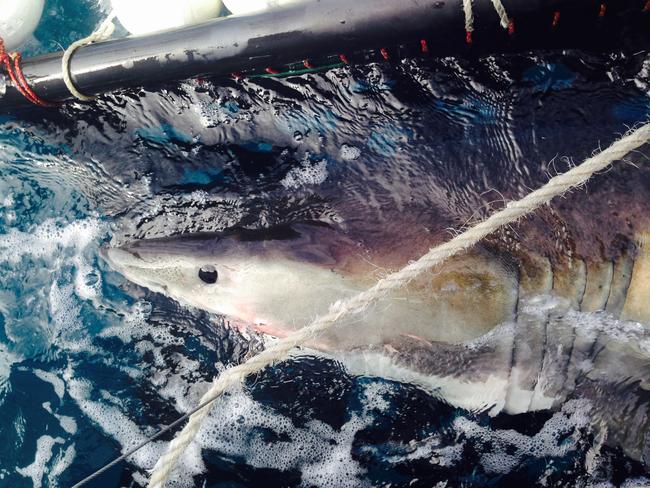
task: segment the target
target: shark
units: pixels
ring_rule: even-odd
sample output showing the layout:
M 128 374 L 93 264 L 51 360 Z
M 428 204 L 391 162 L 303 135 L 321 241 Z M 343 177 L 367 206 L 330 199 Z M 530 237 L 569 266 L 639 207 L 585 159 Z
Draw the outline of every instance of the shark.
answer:
M 570 398 L 587 398 L 592 402 L 594 421 L 607 439 L 636 459 L 650 462 L 650 190 L 650 171 L 627 166 L 596 177 L 584 190 L 572 193 L 517 224 L 487 238 L 481 244 L 429 270 L 361 312 L 348 317 L 307 344 L 308 349 L 336 356 L 353 373 L 378 375 L 419 385 L 455 406 L 474 411 L 515 414 L 560 408 Z M 339 217 L 336 221 L 299 220 L 266 226 L 232 226 L 223 230 L 135 240 L 106 246 L 101 253 L 111 267 L 133 283 L 165 295 L 185 305 L 228 317 L 237 328 L 284 338 L 327 311 L 332 304 L 366 290 L 382 276 L 401 267 L 449 238 L 449 225 L 460 220 L 449 201 L 460 202 L 469 195 L 459 187 L 454 195 L 431 199 L 423 205 L 402 202 L 396 206 L 372 201 L 356 191 L 332 191 L 329 201 Z

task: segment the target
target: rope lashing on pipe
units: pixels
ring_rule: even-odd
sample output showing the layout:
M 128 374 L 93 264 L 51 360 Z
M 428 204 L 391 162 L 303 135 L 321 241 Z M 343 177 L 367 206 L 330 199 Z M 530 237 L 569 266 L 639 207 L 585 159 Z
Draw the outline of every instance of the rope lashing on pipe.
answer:
M 465 20 L 466 44 L 473 44 L 474 18 L 472 0 L 463 0 L 463 4 L 462 4 Z M 506 29 L 510 36 L 515 33 L 514 20 L 509 17 L 501 0 L 492 0 L 492 4 L 499 18 L 501 26 Z
M 466 40 L 467 44 L 471 44 L 473 42 L 472 35 L 474 28 L 474 19 L 472 5 L 472 0 L 463 0 L 463 8 L 465 20 L 465 24 Z
M 492 3 L 496 12 L 499 17 L 501 26 L 505 29 L 509 29 L 512 22 L 507 13 L 504 6 L 500 0 L 492 0 Z
M 8 53 L 5 47 L 4 40 L 0 36 L 0 65 L 4 66 L 6 72 L 15 87 L 27 100 L 36 105 L 43 107 L 55 107 L 60 105 L 46 100 L 37 95 L 29 84 L 22 70 L 21 63 L 22 56 L 19 52 Z
M 81 101 L 92 101 L 95 97 L 84 94 L 77 88 L 72 78 L 70 70 L 70 61 L 75 51 L 80 47 L 96 42 L 108 39 L 113 33 L 115 29 L 114 21 L 116 16 L 115 12 L 111 12 L 108 16 L 99 26 L 95 31 L 88 36 L 72 43 L 65 51 L 61 60 L 63 80 L 70 93 L 76 98 Z
M 293 348 L 304 344 L 332 326 L 343 316 L 362 313 L 370 304 L 392 291 L 402 287 L 422 273 L 476 244 L 482 239 L 500 228 L 515 222 L 568 191 L 585 183 L 596 173 L 605 169 L 611 164 L 650 141 L 650 122 L 629 133 L 604 150 L 596 154 L 565 173 L 551 178 L 548 183 L 519 200 L 509 202 L 504 208 L 478 224 L 443 244 L 433 248 L 418 260 L 409 264 L 401 270 L 384 277 L 368 290 L 348 299 L 334 303 L 328 313 L 314 320 L 311 324 L 280 340 L 256 356 L 239 365 L 224 371 L 213 383 L 211 387 L 201 398 L 199 407 L 189 416 L 189 421 L 177 437 L 170 442 L 167 452 L 157 461 L 147 488 L 163 488 L 179 458 L 195 437 L 213 402 L 231 386 L 240 382 L 248 376 L 286 358 Z

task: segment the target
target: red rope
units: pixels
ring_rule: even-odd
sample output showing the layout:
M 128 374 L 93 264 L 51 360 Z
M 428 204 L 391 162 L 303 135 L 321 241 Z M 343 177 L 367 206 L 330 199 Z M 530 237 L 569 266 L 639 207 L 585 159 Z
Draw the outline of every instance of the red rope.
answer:
M 560 19 L 561 15 L 560 11 L 555 11 L 553 15 L 552 26 L 552 28 L 556 28 L 558 26 Z
M 650 12 L 650 0 L 648 0 L 645 5 L 642 11 L 645 12 Z
M 600 5 L 598 16 L 598 17 L 602 18 L 605 16 L 606 12 L 606 6 L 605 2 L 602 2 Z
M 509 36 L 513 36 L 515 33 L 515 24 L 514 19 L 510 19 L 507 29 Z
M 344 54 L 339 54 L 339 58 L 343 64 L 349 65 L 350 63 L 350 61 L 348 57 Z
M 429 51 L 427 40 L 423 39 L 421 41 L 420 39 L 421 52 L 424 53 L 428 53 Z M 649 1 L 650 3 L 650 0 L 648 0 Z
M 37 95 L 30 86 L 23 72 L 21 65 L 21 57 L 20 53 L 7 53 L 4 45 L 4 41 L 0 36 L 0 65 L 3 65 L 14 86 L 27 100 L 36 105 L 44 107 L 57 107 L 59 104 L 47 101 Z
M 465 39 L 467 44 L 472 44 L 473 41 L 472 36 L 472 32 L 470 31 L 466 31 L 466 37 Z
M 380 51 L 381 55 L 384 59 L 385 60 L 389 60 L 390 58 L 390 56 L 388 50 L 385 48 L 381 48 Z
M 311 62 L 309 59 L 305 59 L 304 61 L 303 59 L 303 64 L 305 68 L 310 69 L 314 69 L 315 67 Z

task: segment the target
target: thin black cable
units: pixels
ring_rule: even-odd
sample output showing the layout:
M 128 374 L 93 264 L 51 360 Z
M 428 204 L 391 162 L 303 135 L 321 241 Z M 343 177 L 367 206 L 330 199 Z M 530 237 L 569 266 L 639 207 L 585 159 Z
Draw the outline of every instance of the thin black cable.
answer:
M 159 438 L 160 436 L 174 428 L 192 415 L 217 400 L 222 395 L 219 395 L 207 400 L 174 421 L 170 424 L 162 428 L 158 432 L 127 452 L 105 465 L 71 487 L 74 488 L 79 488 L 85 485 L 112 467 L 121 462 L 150 443 Z

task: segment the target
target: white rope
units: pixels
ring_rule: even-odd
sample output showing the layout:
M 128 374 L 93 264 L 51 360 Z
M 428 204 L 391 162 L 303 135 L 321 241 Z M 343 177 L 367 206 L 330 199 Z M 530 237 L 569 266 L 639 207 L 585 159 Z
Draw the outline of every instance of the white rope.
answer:
M 513 201 L 487 219 L 443 244 L 433 248 L 422 257 L 404 268 L 383 278 L 368 290 L 346 300 L 337 302 L 331 306 L 328 313 L 318 318 L 308 326 L 280 340 L 259 354 L 244 363 L 224 371 L 200 400 L 201 404 L 215 400 L 230 386 L 240 382 L 249 375 L 257 372 L 272 364 L 285 359 L 293 348 L 306 343 L 317 334 L 329 328 L 343 316 L 363 312 L 368 305 L 390 292 L 403 286 L 423 272 L 441 263 L 448 258 L 472 246 L 488 235 L 500 228 L 514 222 L 572 188 L 582 185 L 595 173 L 604 169 L 613 162 L 650 141 L 650 122 L 624 136 L 608 148 L 561 175 L 553 177 L 547 184 L 518 201 Z M 210 412 L 211 404 L 191 414 L 187 424 L 175 439 L 170 442 L 168 450 L 157 462 L 148 485 L 149 488 L 162 488 L 182 453 L 194 439 L 204 419 Z
M 92 34 L 82 39 L 75 41 L 66 49 L 62 58 L 62 70 L 63 80 L 67 88 L 74 97 L 82 101 L 89 101 L 95 98 L 84 94 L 78 90 L 72 79 L 70 71 L 70 60 L 74 52 L 80 47 L 99 41 L 107 39 L 112 35 L 115 29 L 114 20 L 116 16 L 115 12 L 111 12 L 108 16 Z
M 463 0 L 463 8 L 465 19 L 465 31 L 469 33 L 473 32 L 474 28 L 473 27 L 474 19 L 472 5 L 472 0 Z
M 509 17 L 501 0 L 492 0 L 492 3 L 500 19 L 500 23 L 502 27 L 506 29 L 509 27 L 510 21 Z
M 472 0 L 463 0 L 463 8 L 465 19 L 465 31 L 470 34 L 474 29 L 474 17 L 472 4 Z M 510 24 L 510 19 L 501 0 L 492 0 L 492 4 L 496 12 L 499 17 L 501 26 L 505 29 L 508 29 Z

